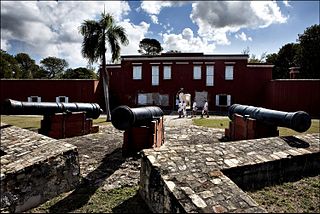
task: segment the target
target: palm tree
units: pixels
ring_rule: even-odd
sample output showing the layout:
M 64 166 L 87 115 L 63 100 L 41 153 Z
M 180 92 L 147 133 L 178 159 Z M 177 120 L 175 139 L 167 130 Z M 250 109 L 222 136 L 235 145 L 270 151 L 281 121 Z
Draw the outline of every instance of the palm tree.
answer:
M 106 14 L 102 13 L 99 21 L 91 20 L 86 20 L 80 25 L 79 31 L 84 37 L 82 44 L 82 53 L 83 57 L 87 58 L 90 64 L 97 62 L 100 60 L 102 65 L 100 69 L 100 80 L 102 79 L 103 83 L 105 104 L 106 106 L 107 121 L 111 121 L 111 117 L 109 103 L 109 75 L 106 69 L 106 46 L 107 44 L 110 48 L 112 56 L 112 62 L 114 62 L 120 58 L 120 44 L 124 45 L 128 45 L 129 42 L 124 28 L 115 24 L 114 18 L 110 14 Z

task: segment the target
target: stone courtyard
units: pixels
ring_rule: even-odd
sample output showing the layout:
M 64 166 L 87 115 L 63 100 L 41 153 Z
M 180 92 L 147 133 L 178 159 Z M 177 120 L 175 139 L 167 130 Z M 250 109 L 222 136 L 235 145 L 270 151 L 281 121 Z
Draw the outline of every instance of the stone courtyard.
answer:
M 277 160 L 281 158 L 307 153 L 314 153 L 319 162 L 319 145 L 313 143 L 319 141 L 319 135 L 305 135 L 302 140 L 309 143 L 310 148 L 294 148 L 287 154 L 277 150 L 273 157 L 271 147 L 269 156 L 260 155 L 254 152 L 260 149 L 258 145 L 261 140 L 253 140 L 246 144 L 241 143 L 235 144 L 222 143 L 221 146 L 216 147 L 223 137 L 224 129 L 215 129 L 196 126 L 191 125 L 191 119 L 181 118 L 174 116 L 165 116 L 164 124 L 165 128 L 165 144 L 160 149 L 152 150 L 144 150 L 143 164 L 147 164 L 160 175 L 158 181 L 153 181 L 155 185 L 166 190 L 156 194 L 170 195 L 167 197 L 161 197 L 154 201 L 146 199 L 148 203 L 152 202 L 156 206 L 163 207 L 158 209 L 149 205 L 150 209 L 155 212 L 163 211 L 208 212 L 236 212 L 241 211 L 266 212 L 249 197 L 241 192 L 235 182 L 241 186 L 241 181 L 234 181 L 234 171 L 228 171 L 227 169 L 246 163 L 257 164 L 267 161 Z M 124 158 L 121 151 L 123 136 L 123 131 L 116 130 L 112 125 L 100 126 L 99 133 L 64 139 L 63 142 L 76 146 L 79 157 L 80 177 L 79 184 L 97 188 L 102 188 L 107 191 L 115 188 L 135 186 L 140 184 L 141 153 L 134 157 Z M 263 143 L 279 148 L 289 144 L 284 141 L 272 139 Z M 149 212 L 148 208 L 141 200 L 139 212 Z M 217 156 L 227 155 L 227 159 L 216 161 L 212 155 Z M 226 190 L 222 188 L 225 184 L 231 195 L 218 193 Z M 215 189 L 206 188 L 200 185 L 209 183 L 213 185 Z M 69 196 L 56 204 L 53 208 L 68 201 Z M 246 152 L 248 159 L 237 156 L 242 152 Z M 241 201 L 237 204 L 231 200 L 223 200 L 229 197 Z M 229 201 L 227 205 L 217 203 L 221 200 Z M 177 202 L 179 195 L 184 197 L 181 203 Z M 223 197 L 212 203 L 213 197 Z M 141 189 L 141 195 L 146 196 L 145 190 Z M 147 178 L 140 185 L 145 186 Z M 94 193 L 88 192 L 88 198 Z M 63 211 L 72 212 L 72 208 Z M 239 195 L 230 192 L 238 191 Z M 207 157 L 199 157 L 200 153 Z M 185 164 L 180 164 L 182 159 Z M 201 158 L 204 158 L 202 163 Z

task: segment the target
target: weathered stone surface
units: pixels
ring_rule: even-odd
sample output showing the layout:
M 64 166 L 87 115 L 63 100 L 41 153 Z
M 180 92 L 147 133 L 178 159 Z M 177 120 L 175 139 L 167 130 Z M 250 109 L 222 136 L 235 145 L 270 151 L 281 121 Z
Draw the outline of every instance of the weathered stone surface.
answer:
M 231 142 L 219 142 L 223 135 L 223 130 L 192 126 L 175 126 L 165 126 L 165 144 L 160 148 L 143 150 L 142 164 L 140 178 L 140 193 L 148 204 L 153 204 L 150 208 L 154 212 L 175 212 L 178 208 L 184 212 L 209 212 L 213 213 L 228 212 L 266 212 L 240 188 L 254 188 L 259 183 L 265 184 L 271 180 L 292 175 L 298 172 L 302 174 L 320 170 L 318 162 L 320 155 L 319 134 L 310 134 L 295 136 L 309 146 L 302 148 L 292 146 L 283 139 L 278 137 Z M 174 191 L 165 185 L 174 183 Z M 149 188 L 151 184 L 158 188 Z M 150 156 L 152 156 L 152 162 L 148 161 Z M 151 175 L 155 172 L 157 176 Z
M 79 182 L 80 174 L 78 154 L 77 147 L 67 143 L 60 141 L 23 129 L 1 123 L 1 149 L 5 154 L 0 157 L 1 165 L 1 211 L 16 212 L 22 212 L 38 205 L 58 195 L 63 192 L 69 191 L 75 187 Z

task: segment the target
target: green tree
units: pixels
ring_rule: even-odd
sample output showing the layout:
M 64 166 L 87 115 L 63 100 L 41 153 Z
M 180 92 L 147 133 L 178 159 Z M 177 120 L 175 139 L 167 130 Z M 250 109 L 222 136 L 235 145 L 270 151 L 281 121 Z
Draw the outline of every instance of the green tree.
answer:
M 296 59 L 296 57 L 299 51 L 299 44 L 291 43 L 290 43 L 281 47 L 278 53 L 277 54 L 273 53 L 266 56 L 266 62 L 274 65 L 272 72 L 273 79 L 285 79 L 289 78 L 289 67 L 293 67 L 298 65 Z
M 22 73 L 18 63 L 16 59 L 11 55 L 6 52 L 7 51 L 0 50 L 0 78 L 13 78 L 18 79 L 22 77 Z
M 320 26 L 318 23 L 307 28 L 306 29 L 303 34 L 299 35 L 300 50 L 299 51 L 296 58 L 300 67 L 300 77 L 303 78 L 320 79 Z
M 56 79 L 60 79 L 64 73 L 65 69 L 68 67 L 68 64 L 66 60 L 54 57 L 49 57 L 42 59 L 40 62 L 42 66 L 40 67 L 45 71 L 47 78 L 51 79 L 55 78 Z
M 100 77 L 103 82 L 104 94 L 106 109 L 105 109 L 107 116 L 107 121 L 111 121 L 111 117 L 109 103 L 109 76 L 106 70 L 106 56 L 105 56 L 107 48 L 106 47 L 107 43 L 110 48 L 113 62 L 120 58 L 120 51 L 121 49 L 120 44 L 127 45 L 129 42 L 124 28 L 120 26 L 116 25 L 113 17 L 109 14 L 102 13 L 99 21 L 91 20 L 86 20 L 80 25 L 79 32 L 83 35 L 82 50 L 82 55 L 87 58 L 90 64 L 96 62 L 101 61 L 102 67 L 100 70 Z
M 97 77 L 96 73 L 92 70 L 82 67 L 78 67 L 80 68 L 72 69 L 68 69 L 63 76 L 64 79 L 97 79 Z
M 140 41 L 139 46 L 140 49 L 138 51 L 140 54 L 145 55 L 156 55 L 160 54 L 163 49 L 161 46 L 161 44 L 155 39 L 144 38 L 144 39 Z
M 33 79 L 35 75 L 37 77 L 39 73 L 40 68 L 39 67 L 35 62 L 35 60 L 31 59 L 29 55 L 25 53 L 18 53 L 15 57 L 16 61 L 17 61 L 22 72 L 22 78 L 27 79 Z

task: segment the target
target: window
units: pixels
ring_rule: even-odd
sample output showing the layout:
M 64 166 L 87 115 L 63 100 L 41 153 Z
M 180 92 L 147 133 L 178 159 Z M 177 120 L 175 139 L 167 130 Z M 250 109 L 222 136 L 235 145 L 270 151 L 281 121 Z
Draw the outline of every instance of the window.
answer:
M 141 105 L 146 105 L 147 103 L 147 96 L 148 95 L 144 94 L 139 93 L 138 96 L 138 104 Z
M 57 97 L 56 98 L 56 102 L 61 102 L 68 103 L 68 97 L 66 96 L 59 96 Z
M 37 96 L 32 96 L 28 97 L 28 102 L 41 102 L 41 97 Z
M 231 105 L 231 95 L 223 94 L 219 94 L 217 95 L 216 96 L 216 106 L 226 107 Z
M 159 85 L 159 66 L 152 66 L 152 85 L 154 86 Z
M 142 78 L 142 67 L 140 66 L 133 66 L 133 79 L 136 80 L 141 80 Z
M 193 79 L 201 79 L 201 66 L 197 65 L 195 65 L 193 71 Z
M 207 65 L 206 68 L 206 86 L 213 86 L 214 84 L 214 66 L 210 65 Z
M 233 74 L 234 66 L 227 65 L 226 67 L 225 65 L 225 80 L 233 80 Z
M 163 72 L 164 72 L 163 75 L 163 79 L 171 79 L 171 66 L 164 66 L 163 69 L 164 69 Z

